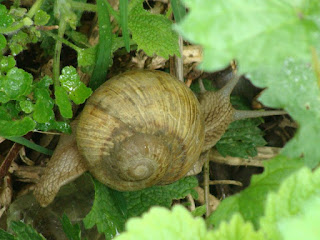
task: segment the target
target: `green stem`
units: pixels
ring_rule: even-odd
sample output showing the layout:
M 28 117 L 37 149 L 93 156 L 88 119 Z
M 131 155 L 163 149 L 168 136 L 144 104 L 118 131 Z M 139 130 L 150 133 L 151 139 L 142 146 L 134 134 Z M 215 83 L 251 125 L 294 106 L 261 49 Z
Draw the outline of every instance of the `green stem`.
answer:
M 59 41 L 73 49 L 78 52 L 82 50 L 83 49 L 79 47 L 65 39 L 64 38 L 52 33 L 52 32 L 47 31 L 43 31 L 44 33 L 53 38 L 57 41 Z
M 36 1 L 32 6 L 28 12 L 27 15 L 28 17 L 32 18 L 40 8 L 42 5 L 44 1 L 45 0 L 36 0 Z
M 97 6 L 93 4 L 78 2 L 74 1 L 70 1 L 70 2 L 72 9 L 77 10 L 92 12 L 96 12 L 97 10 Z
M 115 11 L 112 7 L 108 1 L 105 1 L 106 6 L 108 10 L 117 22 L 118 23 L 120 23 L 120 17 L 119 12 Z
M 0 34 L 7 34 L 17 31 L 23 27 L 24 27 L 24 22 L 25 21 L 21 20 L 20 21 L 15 23 L 8 27 L 0 27 Z
M 58 40 L 56 42 L 54 55 L 53 68 L 53 79 L 54 85 L 55 87 L 60 85 L 59 81 L 60 69 L 60 58 L 62 45 L 62 41 Z M 63 38 L 66 28 L 67 24 L 64 17 L 61 17 L 59 25 L 58 36 L 58 37 Z

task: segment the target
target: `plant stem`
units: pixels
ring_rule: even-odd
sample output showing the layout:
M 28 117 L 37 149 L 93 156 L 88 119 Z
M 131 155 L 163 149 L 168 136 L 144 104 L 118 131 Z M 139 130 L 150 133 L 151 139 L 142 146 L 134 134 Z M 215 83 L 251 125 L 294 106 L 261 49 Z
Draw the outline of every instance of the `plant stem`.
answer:
M 70 1 L 70 2 L 72 9 L 77 10 L 92 12 L 96 12 L 97 10 L 97 6 L 93 4 L 78 2 L 74 1 Z
M 53 32 L 47 31 L 43 31 L 44 33 L 53 38 L 57 41 L 59 41 L 73 49 L 78 52 L 82 50 L 81 48 L 72 43 L 65 39 L 64 38 L 52 33 Z
M 19 20 L 21 21 L 17 22 L 9 27 L 0 27 L 0 34 L 7 34 L 17 31 L 23 27 L 24 27 L 24 22 L 23 20 Z
M 32 6 L 30 10 L 28 11 L 27 16 L 31 18 L 33 17 L 40 8 L 42 5 L 44 0 L 36 0 L 36 1 Z
M 59 81 L 60 69 L 60 58 L 62 45 L 62 41 L 58 40 L 56 42 L 54 55 L 53 68 L 53 82 L 55 87 L 60 85 Z M 62 16 L 59 24 L 58 37 L 63 38 L 66 28 L 67 25 L 65 20 Z

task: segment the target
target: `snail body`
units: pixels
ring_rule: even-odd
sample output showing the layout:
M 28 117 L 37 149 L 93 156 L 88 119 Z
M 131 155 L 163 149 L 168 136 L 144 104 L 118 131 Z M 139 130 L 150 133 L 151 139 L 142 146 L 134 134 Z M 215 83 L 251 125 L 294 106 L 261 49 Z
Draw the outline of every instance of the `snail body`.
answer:
M 280 111 L 273 111 L 263 112 L 234 110 L 230 103 L 230 94 L 238 79 L 234 78 L 223 88 L 216 92 L 203 92 L 197 99 L 191 90 L 183 83 L 166 73 L 153 70 L 128 71 L 127 72 L 114 77 L 99 87 L 88 100 L 79 118 L 72 122 L 73 136 L 62 136 L 58 145 L 42 177 L 35 187 L 34 194 L 39 203 L 43 206 L 48 205 L 54 198 L 61 186 L 73 180 L 87 170 L 98 180 L 111 188 L 121 191 L 133 191 L 156 185 L 162 185 L 171 183 L 185 176 L 198 161 L 201 153 L 208 151 L 221 137 L 231 122 L 239 119 L 269 115 L 284 114 Z

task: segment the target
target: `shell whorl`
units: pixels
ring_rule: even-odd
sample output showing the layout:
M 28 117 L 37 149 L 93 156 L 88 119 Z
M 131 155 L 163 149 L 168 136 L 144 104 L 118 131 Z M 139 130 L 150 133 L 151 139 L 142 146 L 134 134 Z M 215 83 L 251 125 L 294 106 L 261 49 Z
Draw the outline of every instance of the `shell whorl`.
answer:
M 167 184 L 175 181 L 184 176 L 198 159 L 201 152 L 204 139 L 204 125 L 199 104 L 195 96 L 185 85 L 166 73 L 157 71 L 146 70 L 127 72 L 112 78 L 98 88 L 88 101 L 81 115 L 77 132 L 77 143 L 80 151 L 90 172 L 101 182 L 115 189 L 122 191 L 138 190 L 157 184 Z

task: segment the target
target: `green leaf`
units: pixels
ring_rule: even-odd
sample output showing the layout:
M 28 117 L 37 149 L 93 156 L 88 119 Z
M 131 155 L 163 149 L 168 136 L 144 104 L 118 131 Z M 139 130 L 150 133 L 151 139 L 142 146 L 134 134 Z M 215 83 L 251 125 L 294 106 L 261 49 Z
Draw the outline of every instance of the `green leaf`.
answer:
M 37 123 L 36 128 L 36 129 L 44 131 L 55 130 L 59 131 L 60 132 L 71 134 L 71 128 L 69 123 L 68 122 L 60 121 L 56 121 L 53 119 L 52 119 L 45 123 Z
M 257 155 L 256 147 L 263 146 L 267 143 L 262 137 L 263 133 L 258 127 L 261 123 L 261 119 L 244 119 L 246 120 L 241 120 L 231 123 L 225 133 L 219 141 L 215 146 L 219 152 L 223 156 L 228 156 L 247 158 L 250 156 L 252 157 Z
M 288 236 L 288 230 L 284 227 L 295 223 L 295 221 L 300 221 L 308 215 L 319 219 L 319 212 L 315 212 L 320 206 L 320 169 L 318 169 L 312 173 L 308 168 L 304 168 L 299 171 L 288 178 L 282 183 L 277 193 L 272 193 L 268 196 L 266 204 L 265 216 L 261 220 L 261 228 L 268 237 L 268 239 L 278 240 L 283 239 L 282 233 Z M 316 227 L 317 231 L 319 232 L 318 226 Z M 295 231 L 295 229 L 290 229 L 290 231 Z M 300 230 L 300 226 L 296 231 Z M 302 229 L 305 231 L 308 229 Z
M 206 205 L 201 205 L 203 206 L 196 207 L 195 210 L 192 211 L 192 215 L 195 217 L 199 217 L 203 216 L 206 212 L 207 211 L 206 209 Z
M 81 81 L 79 76 L 74 67 L 70 66 L 62 68 L 62 73 L 59 78 L 62 88 L 67 91 L 69 95 L 68 95 L 71 100 L 76 104 L 81 104 L 91 95 L 92 91 L 90 88 L 86 87 L 84 83 L 82 82 Z
M 78 64 L 81 68 L 82 67 L 94 66 L 96 58 L 96 54 L 97 48 L 95 45 L 94 47 L 86 48 L 87 49 L 82 49 L 77 52 L 78 54 L 77 56 Z
M 114 200 L 116 200 L 113 196 L 113 191 L 101 183 L 96 180 L 92 178 L 94 183 L 95 189 L 95 197 L 92 209 L 87 216 L 86 216 L 83 221 L 86 229 L 91 228 L 96 225 L 99 232 L 105 234 L 106 239 L 111 239 L 116 236 L 116 234 L 124 229 L 124 225 L 126 218 L 117 206 L 119 203 Z
M 194 189 L 198 184 L 198 180 L 194 177 L 186 177 L 169 185 L 161 186 L 153 186 L 149 188 L 138 191 L 128 192 L 123 193 L 127 203 L 127 207 L 128 217 L 140 216 L 140 215 L 148 210 L 152 206 L 156 205 L 165 207 L 169 208 L 172 204 L 173 199 L 181 199 L 185 197 L 190 193 L 195 196 L 198 196 Z
M 267 143 L 266 142 L 263 137 L 263 132 L 257 127 L 263 122 L 263 118 L 257 118 L 253 119 L 246 119 L 233 122 L 229 125 L 227 130 L 215 146 L 221 155 L 225 156 L 229 155 L 229 156 L 246 158 L 256 156 L 257 152 L 256 147 L 263 146 Z M 232 96 L 231 98 L 231 102 L 233 106 L 237 106 L 234 108 L 241 110 L 246 110 L 250 109 L 247 102 L 243 98 Z
M 5 136 L 5 138 L 11 141 L 18 143 L 36 151 L 50 156 L 53 154 L 53 151 L 39 145 L 26 139 L 26 138 L 19 136 Z
M 64 232 L 69 240 L 81 240 L 81 231 L 80 226 L 79 224 L 75 224 L 73 225 L 69 219 L 66 214 L 63 214 L 61 221 L 63 229 Z
M 85 226 L 86 228 L 90 228 L 96 224 L 100 233 L 104 233 L 108 239 L 115 236 L 116 232 L 120 232 L 124 229 L 124 224 L 127 218 L 139 216 L 150 209 L 150 207 L 157 205 L 169 208 L 172 204 L 173 199 L 181 199 L 190 193 L 197 197 L 196 191 L 193 188 L 198 185 L 197 179 L 194 177 L 187 177 L 169 185 L 163 186 L 154 186 L 143 190 L 130 192 L 118 192 L 107 187 L 96 180 L 94 180 L 95 190 L 96 194 L 94 204 L 90 212 L 84 220 Z
M 110 63 L 112 62 L 112 26 L 111 26 L 107 1 L 101 0 L 97 0 L 98 17 L 99 31 L 99 42 L 97 47 L 96 64 L 94 69 L 92 75 L 89 86 L 94 90 L 96 89 L 105 81 Z
M 139 0 L 135 1 L 131 1 L 135 4 L 129 13 L 129 19 L 128 26 L 132 34 L 132 38 L 138 45 L 138 49 L 143 49 L 147 55 L 152 56 L 156 54 L 165 58 L 165 59 L 169 59 L 169 55 L 175 55 L 180 56 L 179 49 L 178 39 L 178 35 L 172 30 L 172 25 L 171 21 L 166 18 L 162 15 L 156 15 L 151 13 L 144 10 L 142 4 L 143 0 Z
M 50 19 L 50 15 L 49 15 L 44 11 L 40 9 L 40 10 L 37 11 L 34 17 L 34 21 L 35 25 L 46 25 Z
M 208 235 L 208 239 L 215 239 L 220 240 L 218 239 L 229 240 L 264 240 L 265 238 L 262 232 L 260 231 L 255 231 L 253 225 L 249 222 L 245 222 L 240 214 L 235 214 L 232 218 L 229 223 L 223 222 L 220 224 L 218 229 L 215 229 L 215 231 L 211 231 Z
M 23 100 L 19 102 L 19 104 L 21 108 L 21 110 L 25 112 L 26 113 L 30 113 L 34 110 L 34 106 L 31 100 L 29 99 L 25 99 L 27 100 Z
M 181 4 L 181 0 L 171 0 L 171 4 L 173 11 L 175 20 L 177 23 L 181 21 L 184 17 L 186 14 L 186 8 Z
M 120 23 L 122 31 L 122 35 L 126 50 L 128 51 L 126 52 L 130 52 L 130 34 L 128 28 L 128 0 L 120 0 L 119 8 L 120 14 Z
M 31 74 L 28 73 L 21 69 L 15 67 L 11 69 L 10 69 L 7 74 L 1 82 L 0 84 L 0 88 L 6 95 L 10 100 L 17 100 L 20 96 L 24 96 L 28 95 L 31 91 L 31 87 L 33 79 Z
M 2 229 L 0 229 L 0 239 L 3 240 L 15 240 L 14 236 L 6 232 Z
M 48 76 L 47 75 L 43 77 L 39 82 L 35 83 L 35 86 L 38 88 L 49 88 L 49 86 L 53 84 L 53 80 Z
M 16 235 L 16 238 L 14 239 L 21 240 L 45 240 L 45 238 L 40 234 L 35 231 L 31 226 L 24 223 L 20 221 L 21 222 L 18 222 L 12 221 L 10 227 Z
M 0 35 L 0 50 L 4 49 L 6 47 L 7 41 L 5 37 L 1 34 Z
M 156 240 L 165 239 L 169 240 L 180 239 L 189 240 L 205 239 L 206 233 L 206 227 L 203 218 L 193 218 L 190 212 L 181 206 L 177 205 L 170 211 L 167 209 L 160 207 L 153 207 L 149 212 L 145 214 L 140 218 L 133 218 L 129 220 L 126 224 L 126 231 L 116 238 L 116 240 L 128 240 L 135 239 L 144 240 L 151 239 Z
M 60 86 L 56 86 L 55 89 L 55 100 L 56 104 L 59 108 L 61 115 L 66 118 L 72 118 L 73 113 L 72 112 L 72 108 L 71 103 L 68 96 L 67 92 Z
M 204 47 L 204 57 L 202 67 L 211 71 L 223 68 L 233 59 L 239 60 L 241 72 L 258 72 L 262 70 L 265 74 L 263 67 L 268 66 L 272 68 L 277 68 L 290 58 L 294 57 L 303 61 L 311 61 L 310 48 L 312 46 L 319 48 L 318 33 L 319 29 L 318 18 L 318 14 L 320 10 L 320 2 L 316 0 L 300 1 L 295 1 L 285 0 L 280 2 L 276 0 L 257 2 L 252 0 L 248 1 L 231 0 L 226 2 L 222 0 L 208 2 L 206 1 L 185 0 L 186 5 L 190 8 L 190 12 L 176 28 L 181 33 L 183 37 L 192 42 L 200 44 Z
M 304 206 L 301 214 L 279 222 L 279 230 L 284 240 L 298 240 L 303 239 L 314 240 L 318 240 L 320 235 L 320 229 L 318 225 L 320 221 L 320 202 L 318 197 L 313 201 L 309 202 Z
M 303 157 L 305 164 L 310 167 L 315 167 L 320 161 L 320 149 L 317 145 L 320 131 L 320 125 L 316 123 L 320 121 L 320 111 L 319 86 L 312 70 L 309 66 L 312 65 L 312 52 L 319 53 L 320 49 L 320 43 L 318 37 L 320 29 L 319 20 L 320 3 L 318 0 L 294 1 L 285 0 L 280 2 L 276 0 L 257 2 L 252 0 L 248 1 L 231 0 L 227 2 L 221 0 L 209 2 L 203 1 L 185 0 L 186 5 L 190 8 L 189 15 L 175 28 L 187 39 L 195 43 L 201 44 L 204 49 L 203 69 L 214 70 L 225 67 L 232 58 L 238 60 L 240 68 L 240 73 L 246 73 L 255 85 L 268 88 L 261 98 L 262 102 L 268 106 L 284 108 L 300 124 L 296 136 L 286 146 L 283 153 L 290 157 Z
M 1 105 L 0 106 L 0 119 L 4 120 L 8 120 L 11 121 L 13 119 L 18 119 L 19 117 L 20 110 L 18 109 L 16 104 L 12 101 L 9 102 Z
M 6 28 L 10 27 L 14 21 L 13 17 L 8 14 L 7 15 L 8 11 L 5 5 L 0 4 L 0 29 L 3 28 L 5 29 Z
M 303 157 L 305 164 L 310 167 L 315 167 L 320 161 L 320 148 L 318 147 L 318 143 L 320 131 L 320 125 L 318 124 L 320 120 L 320 99 L 319 97 L 320 87 L 315 76 L 314 70 L 305 64 L 298 61 L 291 60 L 287 62 L 284 71 L 277 72 L 277 79 L 270 79 L 269 84 L 268 82 L 269 88 L 264 93 L 260 99 L 266 104 L 272 107 L 284 107 L 289 113 L 299 124 L 299 129 L 294 137 L 284 148 L 283 153 L 290 157 Z
M 35 129 L 36 124 L 33 119 L 32 119 L 29 117 L 24 117 L 23 119 L 19 120 L 10 120 L 12 121 L 4 120 L 0 120 L 0 124 L 1 128 L 0 129 L 0 136 L 22 136 Z
M 224 220 L 230 219 L 234 213 L 239 212 L 245 221 L 251 221 L 257 228 L 259 223 L 259 218 L 263 215 L 266 198 L 269 192 L 277 190 L 283 180 L 303 166 L 301 159 L 290 159 L 283 156 L 278 156 L 264 163 L 265 168 L 263 173 L 252 177 L 250 186 L 238 194 L 234 195 L 223 200 L 214 213 L 209 217 L 208 222 L 216 226 L 220 224 Z
M 20 31 L 12 37 L 9 42 L 9 47 L 11 51 L 12 55 L 16 56 L 17 55 L 24 50 L 27 49 L 27 44 L 31 43 L 33 40 L 31 34 L 29 35 L 26 33 L 22 31 Z
M 34 90 L 34 94 L 36 101 L 34 108 L 33 116 L 34 120 L 35 120 L 40 123 L 45 123 L 49 121 L 50 119 L 54 118 L 54 114 L 53 110 L 54 102 L 50 96 L 50 92 L 48 89 L 44 88 L 37 88 Z
M 11 69 L 16 65 L 16 62 L 13 56 L 11 55 L 7 56 L 6 58 L 6 56 L 2 57 L 0 61 L 0 72 L 6 73 L 7 72 Z M 0 48 L 1 50 L 1 46 Z

